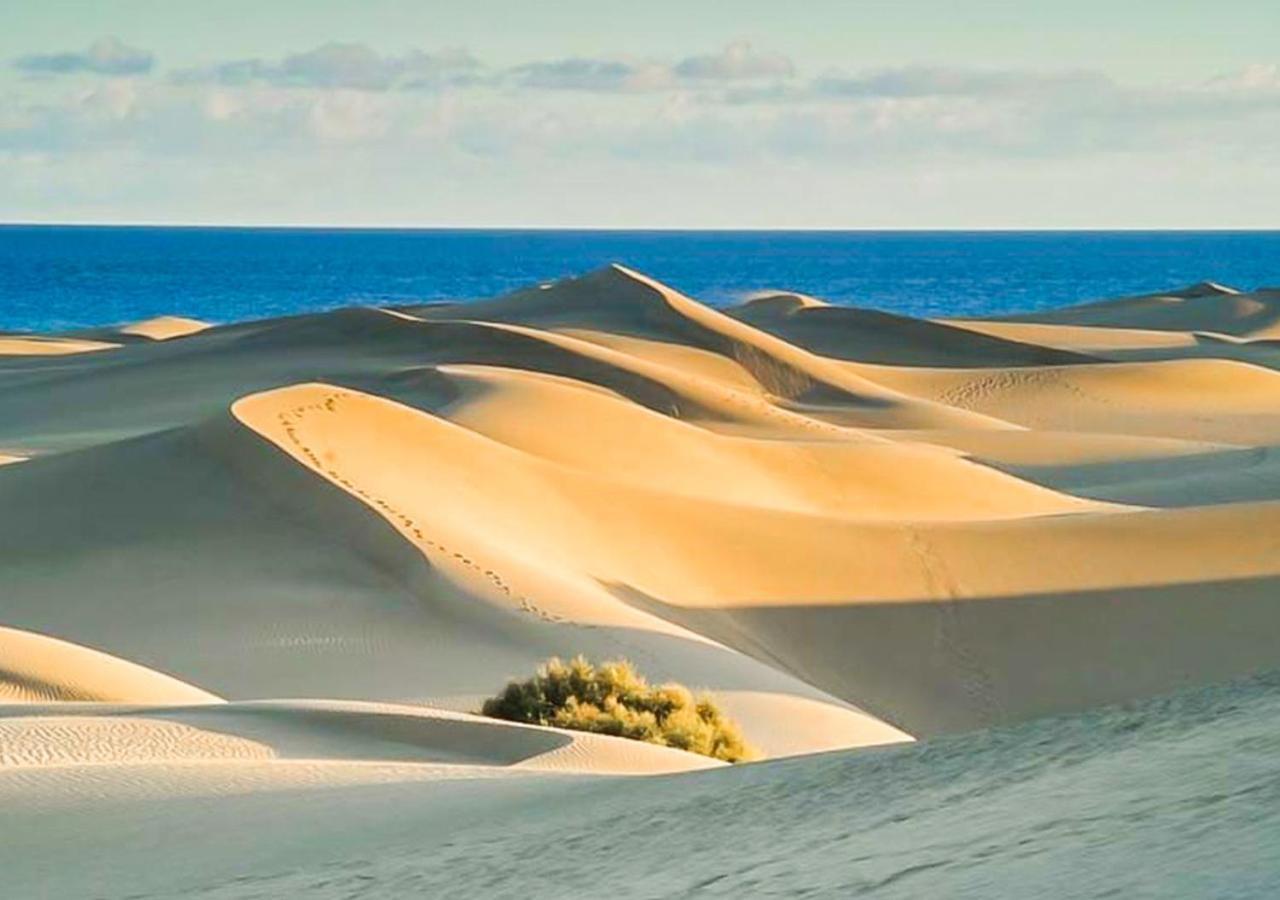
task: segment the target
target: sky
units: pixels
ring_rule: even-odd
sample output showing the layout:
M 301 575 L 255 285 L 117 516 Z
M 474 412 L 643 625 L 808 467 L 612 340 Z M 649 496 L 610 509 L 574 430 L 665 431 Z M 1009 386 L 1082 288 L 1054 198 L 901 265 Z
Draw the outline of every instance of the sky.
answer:
M 650 0 L 646 3 L 506 0 L 270 0 L 0 0 L 0 221 L 632 228 L 1280 228 L 1280 4 L 1273 0 L 896 1 Z

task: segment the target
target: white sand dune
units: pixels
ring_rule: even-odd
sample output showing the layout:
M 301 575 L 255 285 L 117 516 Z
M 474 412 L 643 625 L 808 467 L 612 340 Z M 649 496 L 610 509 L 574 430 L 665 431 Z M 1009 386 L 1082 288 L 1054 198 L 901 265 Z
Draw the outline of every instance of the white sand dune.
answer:
M 344 310 L 218 327 L 170 316 L 123 328 L 110 353 L 70 351 L 91 337 L 0 336 L 0 462 L 0 514 L 0 799 L 47 841 L 115 853 L 128 835 L 77 839 L 67 809 L 124 809 L 147 835 L 207 801 L 219 853 L 239 852 L 248 877 L 324 851 L 340 859 L 356 822 L 373 841 L 430 806 L 431 829 L 483 812 L 535 829 L 533 808 L 566 790 L 609 792 L 604 775 L 672 773 L 713 764 L 667 748 L 486 720 L 472 714 L 482 699 L 549 656 L 630 657 L 648 676 L 709 690 L 769 757 L 896 743 L 1138 698 L 1277 667 L 1280 618 L 1280 365 L 1272 358 L 1278 294 L 1203 287 L 1013 319 L 919 321 L 773 292 L 727 310 L 714 309 L 620 266 L 478 303 Z M 226 863 L 194 853 L 183 864 L 194 886 L 225 872 Z M 306 838 L 254 829 L 232 834 L 252 812 Z M 652 790 L 679 793 L 680 777 L 662 777 Z M 162 894 L 176 883 L 163 870 L 150 889 Z M 753 766 L 704 776 L 750 779 Z

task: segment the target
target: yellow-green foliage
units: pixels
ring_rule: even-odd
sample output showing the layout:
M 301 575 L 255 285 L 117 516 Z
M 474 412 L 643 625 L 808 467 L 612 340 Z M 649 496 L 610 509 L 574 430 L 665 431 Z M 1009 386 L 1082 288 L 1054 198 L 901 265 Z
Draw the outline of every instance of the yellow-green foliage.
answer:
M 685 686 L 671 683 L 651 687 L 627 660 L 613 660 L 596 666 L 580 655 L 567 663 L 557 658 L 548 659 L 531 679 L 510 682 L 501 694 L 484 702 L 483 715 L 514 721 L 607 734 L 672 747 L 731 762 L 738 762 L 756 758 L 758 754 L 745 742 L 736 723 L 726 717 L 706 694 L 695 697 Z

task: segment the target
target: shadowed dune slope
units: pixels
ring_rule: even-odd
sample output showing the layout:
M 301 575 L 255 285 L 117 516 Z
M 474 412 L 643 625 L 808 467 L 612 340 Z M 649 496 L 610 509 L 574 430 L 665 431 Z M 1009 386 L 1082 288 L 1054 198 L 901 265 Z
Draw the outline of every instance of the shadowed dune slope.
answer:
M 983 418 L 901 394 L 860 376 L 857 372 L 704 305 L 625 267 L 616 265 L 591 274 L 490 301 L 480 301 L 465 308 L 467 316 L 543 328 L 581 330 L 685 345 L 731 359 L 772 396 L 812 407 L 842 406 L 863 426 L 904 427 L 902 419 L 945 421 L 958 427 L 983 427 Z M 447 315 L 450 308 L 439 310 L 429 306 L 420 312 L 429 316 Z M 988 421 L 986 427 L 1000 427 L 1001 423 Z
M 841 364 L 815 357 L 706 309 L 716 322 L 745 330 L 747 338 L 769 342 L 781 361 L 750 343 L 719 340 L 716 349 L 699 351 L 718 362 L 714 368 L 673 366 L 668 355 L 656 360 L 632 344 L 621 351 L 578 337 L 523 326 L 467 320 L 428 322 L 380 310 L 353 309 L 210 329 L 177 340 L 133 343 L 107 354 L 78 354 L 75 364 L 0 363 L 10 389 L 0 394 L 0 442 L 13 452 L 43 452 L 87 446 L 203 420 L 222 411 L 245 394 L 318 378 L 337 384 L 366 385 L 414 366 L 455 363 L 501 365 L 585 380 L 614 390 L 645 406 L 668 415 L 717 423 L 723 429 L 765 433 L 803 431 L 838 435 L 840 426 L 994 428 L 1011 427 L 987 416 L 904 395 L 869 381 Z M 738 373 L 737 383 L 725 383 L 724 369 Z M 632 277 L 618 275 L 629 286 Z
M 871 309 L 833 306 L 785 293 L 755 298 L 727 311 L 731 316 L 816 353 L 836 358 L 893 365 L 950 367 L 989 366 L 1059 365 L 1097 361 L 1082 353 L 994 335 L 941 322 L 911 318 Z

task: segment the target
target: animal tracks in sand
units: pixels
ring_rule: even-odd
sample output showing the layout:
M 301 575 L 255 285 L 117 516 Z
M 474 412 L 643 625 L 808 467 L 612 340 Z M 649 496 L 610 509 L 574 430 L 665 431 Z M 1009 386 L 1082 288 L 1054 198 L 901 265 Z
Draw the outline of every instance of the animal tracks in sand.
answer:
M 313 403 L 301 404 L 279 412 L 277 416 L 283 431 L 295 449 L 316 469 L 347 491 L 381 512 L 383 516 L 417 544 L 429 561 L 445 558 L 453 565 L 463 566 L 491 584 L 498 592 L 510 600 L 517 609 L 551 623 L 566 623 L 568 619 L 539 606 L 526 595 L 520 592 L 494 566 L 485 566 L 472 556 L 429 536 L 420 523 L 390 500 L 371 491 L 362 483 L 356 473 L 341 466 L 337 459 L 328 455 L 323 458 L 304 438 L 304 423 L 312 416 L 339 413 L 342 405 L 354 396 L 348 392 L 335 390 Z

